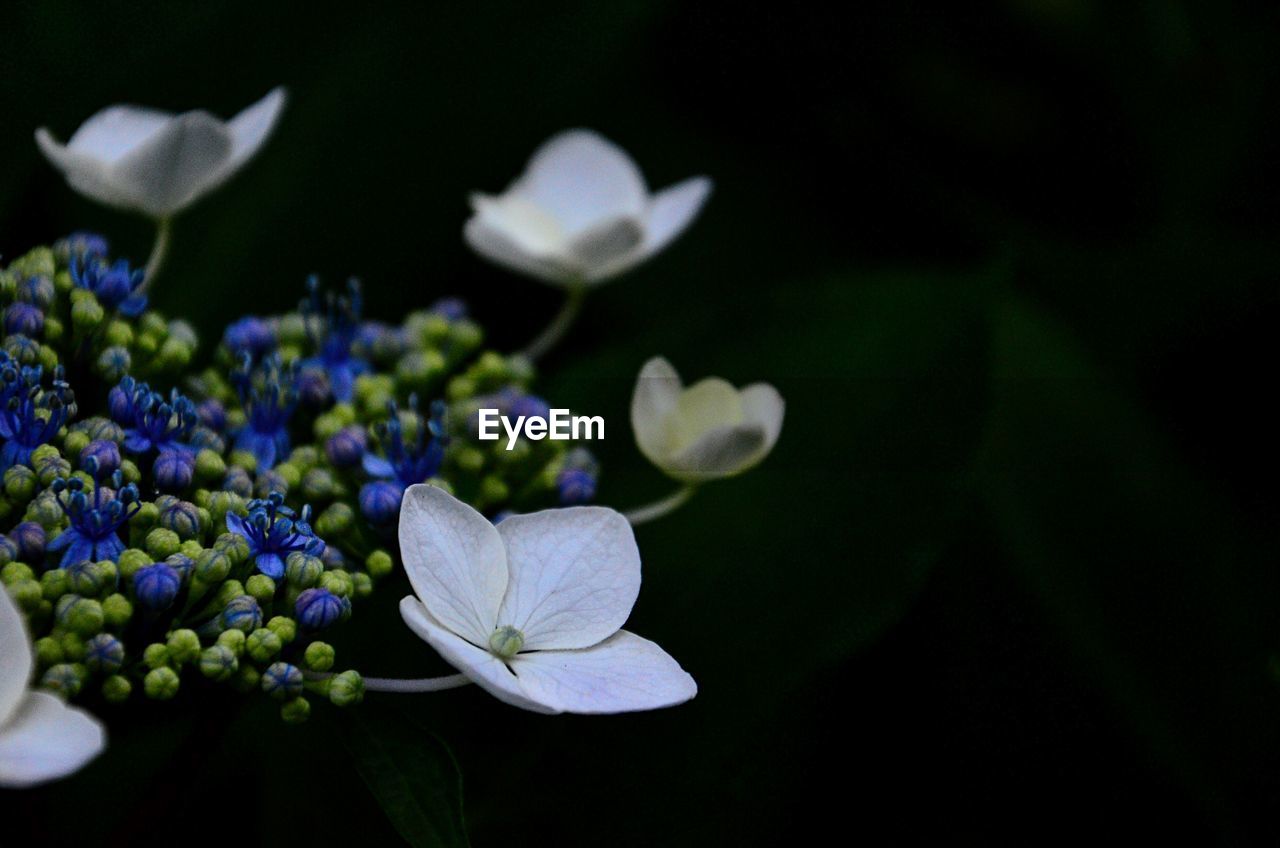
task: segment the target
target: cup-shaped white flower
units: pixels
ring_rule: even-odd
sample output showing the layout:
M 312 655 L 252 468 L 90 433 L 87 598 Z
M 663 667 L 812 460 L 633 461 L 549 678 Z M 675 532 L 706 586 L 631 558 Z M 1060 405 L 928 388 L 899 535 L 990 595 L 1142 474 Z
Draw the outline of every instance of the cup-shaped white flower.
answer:
M 140 212 L 157 219 L 168 219 L 228 179 L 254 156 L 273 130 L 285 102 L 285 90 L 277 88 L 227 122 L 202 110 L 177 114 L 121 104 L 103 109 L 87 120 L 64 146 L 45 127 L 36 131 L 36 141 L 42 152 L 65 176 L 71 187 L 85 196 L 112 207 Z
M 0 586 L 0 788 L 17 788 L 31 786 L 68 775 L 76 771 L 101 752 L 105 743 L 105 733 L 100 723 L 83 710 L 69 706 L 53 694 L 28 690 L 34 662 L 31 643 L 19 611 L 6 591 Z
M 759 382 L 739 390 L 720 378 L 706 378 L 686 388 L 670 362 L 657 356 L 645 363 L 639 374 L 632 399 L 631 419 L 639 450 L 668 476 L 686 483 L 697 483 L 736 475 L 758 464 L 772 449 L 780 434 L 785 410 L 784 401 L 773 386 Z
M 579 287 L 604 281 L 638 264 L 665 247 L 691 223 L 710 193 L 711 181 L 705 177 L 691 178 L 651 195 L 637 166 L 623 150 L 594 132 L 580 129 L 561 132 L 542 145 L 534 154 L 523 173 L 501 196 L 474 194 L 471 199 L 474 214 L 465 225 L 464 236 L 475 251 L 495 263 L 559 286 Z
M 674 659 L 654 643 L 621 629 L 636 599 L 642 578 L 639 552 L 628 522 L 615 511 L 598 507 L 574 507 L 513 516 L 495 526 L 475 510 L 438 488 L 422 484 L 409 487 L 402 502 L 399 535 L 402 557 L 416 596 L 403 598 L 400 609 L 408 626 L 472 681 L 507 703 L 537 712 L 612 713 L 659 708 L 683 702 L 697 694 L 695 681 Z

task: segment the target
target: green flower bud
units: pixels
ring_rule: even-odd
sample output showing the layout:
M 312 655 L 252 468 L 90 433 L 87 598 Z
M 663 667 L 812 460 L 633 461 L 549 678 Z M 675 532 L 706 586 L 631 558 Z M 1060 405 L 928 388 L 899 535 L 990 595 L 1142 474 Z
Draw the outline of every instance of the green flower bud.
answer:
M 181 540 L 177 533 L 161 527 L 156 527 L 147 534 L 145 545 L 147 551 L 158 561 L 179 552 Z
M 122 703 L 130 697 L 132 690 L 132 685 L 126 677 L 116 674 L 108 677 L 103 681 L 102 688 L 103 697 L 110 703 Z
M 179 676 L 173 669 L 166 667 L 158 667 L 148 672 L 144 679 L 144 691 L 148 697 L 157 700 L 170 700 L 177 694 L 180 683 Z
M 4 494 L 16 503 L 25 503 L 33 497 L 36 491 L 38 482 L 35 473 L 25 465 L 16 465 L 5 471 L 3 479 Z
M 197 559 L 205 550 L 198 540 L 193 539 L 182 542 L 179 548 L 179 553 L 184 556 L 193 561 Z
M 473 350 L 481 345 L 483 341 L 483 332 L 479 326 L 472 321 L 464 319 L 453 323 L 451 330 L 451 340 L 456 347 L 465 351 Z
M 446 396 L 449 401 L 460 401 L 477 395 L 477 387 L 474 381 L 466 377 L 458 376 L 450 380 L 446 389 Z
M 170 659 L 169 648 L 164 644 L 159 642 L 150 644 L 144 649 L 143 656 L 143 662 L 150 668 L 154 669 L 165 667 L 169 664 Z
M 220 634 L 217 639 L 217 644 L 225 647 L 232 652 L 234 656 L 238 657 L 242 655 L 246 644 L 247 638 L 243 631 L 233 629 L 227 630 Z
M 70 581 L 65 571 L 61 569 L 52 569 L 41 575 L 40 581 L 44 598 L 50 601 L 56 601 L 70 591 Z
M 242 664 L 238 672 L 233 676 L 231 684 L 238 692 L 246 693 L 255 689 L 260 685 L 261 675 L 254 666 L 246 664 Z
M 463 446 L 454 451 L 454 459 L 459 469 L 471 473 L 479 472 L 484 467 L 485 455 L 481 450 L 468 446 Z
M 293 642 L 297 634 L 297 623 L 291 618 L 284 616 L 274 616 L 267 623 L 267 628 L 277 635 L 285 645 Z
M 239 662 L 236 653 L 226 645 L 216 644 L 201 651 L 199 666 L 201 673 L 207 678 L 217 681 L 224 681 L 231 677 L 239 668 Z M 227 631 L 237 633 L 241 631 Z
M 362 572 L 356 572 L 349 575 L 353 585 L 353 592 L 355 597 L 360 598 L 367 598 L 372 594 L 373 588 L 373 580 L 369 574 Z
M 54 316 L 46 316 L 44 330 L 44 339 L 47 343 L 55 345 L 59 344 L 63 339 L 65 335 L 65 329 L 61 320 Z
M 87 677 L 87 670 L 80 664 L 60 663 L 52 666 L 41 676 L 40 684 L 42 688 L 61 694 L 67 699 L 73 698 L 80 692 Z
M 105 318 L 105 313 L 101 305 L 90 291 L 83 289 L 78 289 L 72 293 L 72 305 L 71 314 L 72 326 L 77 333 L 85 334 L 97 328 Z
M 171 371 L 175 371 L 184 367 L 189 363 L 194 351 L 191 346 L 182 340 L 171 337 L 162 343 L 156 358 L 158 367 Z
M 33 645 L 36 662 L 39 666 L 48 667 L 61 662 L 66 658 L 60 640 L 50 636 L 46 636 L 36 640 Z
M 359 673 L 353 670 L 340 672 L 329 680 L 328 697 L 335 706 L 345 707 L 357 704 L 363 699 L 364 691 L 364 686 L 362 678 Z
M 83 449 L 89 444 L 91 440 L 88 434 L 82 431 L 70 431 L 64 440 L 63 449 L 66 455 L 71 457 L 78 456 Z
M 316 466 L 320 461 L 320 452 L 315 446 L 309 445 L 301 445 L 294 448 L 288 457 L 288 461 L 293 465 L 299 468 L 304 474 Z
M 398 361 L 395 371 L 396 380 L 404 391 L 427 392 L 434 382 L 444 374 L 447 368 L 446 360 L 440 352 L 435 350 L 421 350 L 408 352 Z
M 299 588 L 311 588 L 318 583 L 325 571 L 323 562 L 317 557 L 307 555 L 299 551 L 295 551 L 290 553 L 286 560 L 286 578 L 291 586 Z
M 303 497 L 312 502 L 326 500 L 333 496 L 336 486 L 336 482 L 331 472 L 323 468 L 313 468 L 304 474 L 301 481 L 301 488 Z
M 350 576 L 345 570 L 337 569 L 325 572 L 320 578 L 319 587 L 327 590 L 340 597 L 349 597 L 353 592 L 354 587 Z
M 109 346 L 115 346 L 129 349 L 134 340 L 134 334 L 132 326 L 127 322 L 120 320 L 112 320 L 108 325 L 104 333 L 104 339 Z
M 203 584 L 210 585 L 219 583 L 226 579 L 231 569 L 231 561 L 225 552 L 214 549 L 204 550 L 195 560 L 194 574 Z
M 170 632 L 166 644 L 170 660 L 178 665 L 194 661 L 201 653 L 201 642 L 195 631 L 188 629 L 180 629 Z
M 61 598 L 58 605 L 57 619 L 60 626 L 82 637 L 87 637 L 100 633 L 105 623 L 104 611 L 101 604 L 95 600 L 71 595 Z
M 248 540 L 239 534 L 231 533 L 220 534 L 217 545 L 230 557 L 234 567 L 243 564 L 248 558 L 251 552 Z
M 261 687 L 265 693 L 274 698 L 281 699 L 294 698 L 302 693 L 304 685 L 304 678 L 301 670 L 291 664 L 283 662 L 275 662 L 266 668 L 261 677 Z
M 256 457 L 252 452 L 241 450 L 233 450 L 229 456 L 229 461 L 231 465 L 239 467 L 243 469 L 251 475 L 257 471 L 257 461 Z
M 154 561 L 153 557 L 146 552 L 135 548 L 129 548 L 121 553 L 117 564 L 121 576 L 131 581 L 138 569 L 145 565 L 149 565 Z
M 42 585 L 34 579 L 24 579 L 8 584 L 5 588 L 18 606 L 29 613 L 37 609 L 43 599 Z
M 102 590 L 104 583 L 104 570 L 97 568 L 97 563 L 83 562 L 69 566 L 64 570 L 67 574 L 70 590 L 75 593 L 84 596 L 96 596 Z
M 128 374 L 132 366 L 132 355 L 128 349 L 116 346 L 104 348 L 97 358 L 95 364 L 95 370 L 104 380 L 110 383 L 116 382 Z
M 314 526 L 316 533 L 322 537 L 335 539 L 342 538 L 353 526 L 355 518 L 355 513 L 350 505 L 341 501 L 332 504 L 323 511 L 317 519 Z
M 310 704 L 305 697 L 299 696 L 285 702 L 281 707 L 280 713 L 282 720 L 290 724 L 299 724 L 306 721 L 310 714 Z
M 276 590 L 276 584 L 271 578 L 263 574 L 256 574 L 249 577 L 245 583 L 246 592 L 264 605 L 268 603 L 274 598 Z
M 509 496 L 509 488 L 503 480 L 495 476 L 490 475 L 485 477 L 481 482 L 480 492 L 477 497 L 477 502 L 485 504 L 495 504 L 505 502 Z
M 219 454 L 209 448 L 201 450 L 197 453 L 195 471 L 197 480 L 209 483 L 220 481 L 226 474 L 226 463 Z
M 144 502 L 136 513 L 130 520 L 130 526 L 142 530 L 153 527 L 157 523 L 159 516 L 159 510 L 154 503 L 148 502 Z
M 242 596 L 246 594 L 243 584 L 237 580 L 231 579 L 224 582 L 219 588 L 215 598 L 214 602 L 217 607 L 225 607 L 232 599 Z
M 72 662 L 78 662 L 85 659 L 87 655 L 87 647 L 85 641 L 75 633 L 65 632 L 59 640 L 63 653 L 65 661 Z
M 345 426 L 337 416 L 331 412 L 317 416 L 313 429 L 314 434 L 319 441 L 325 442 L 339 431 Z
M 120 468 L 122 474 L 123 480 L 126 484 L 131 483 L 138 484 L 141 479 L 141 473 L 136 463 L 127 458 L 122 460 Z
M 283 641 L 275 632 L 266 628 L 260 628 L 251 632 L 247 638 L 245 649 L 247 653 L 255 662 L 266 663 L 279 654 L 283 647 Z
M 289 489 L 292 489 L 300 484 L 302 478 L 302 474 L 299 468 L 288 461 L 284 461 L 275 466 L 273 470 L 282 478 Z
M 511 626 L 503 626 L 495 629 L 489 639 L 489 649 L 500 658 L 508 659 L 516 655 L 524 646 L 524 634 L 516 628 Z
M 112 674 L 118 671 L 123 664 L 125 657 L 124 645 L 117 637 L 103 633 L 93 637 L 86 642 L 86 650 L 85 665 L 91 671 L 98 674 Z
M 307 646 L 304 655 L 304 664 L 310 670 L 317 672 L 326 672 L 331 669 L 335 660 L 335 649 L 326 642 L 316 641 Z
M 299 313 L 291 312 L 280 317 L 277 327 L 277 336 L 281 344 L 300 346 L 308 342 L 309 337 L 305 321 Z
M 133 610 L 132 604 L 123 594 L 113 594 L 102 600 L 105 622 L 108 627 L 117 630 L 124 627 L 131 619 Z
M 375 579 L 380 579 L 390 574 L 394 567 L 394 562 L 390 553 L 384 550 L 374 550 L 366 559 L 365 566 L 371 577 Z
M 30 580 L 35 579 L 34 573 L 30 566 L 20 562 L 9 562 L 0 569 L 0 582 L 7 586 L 22 580 Z

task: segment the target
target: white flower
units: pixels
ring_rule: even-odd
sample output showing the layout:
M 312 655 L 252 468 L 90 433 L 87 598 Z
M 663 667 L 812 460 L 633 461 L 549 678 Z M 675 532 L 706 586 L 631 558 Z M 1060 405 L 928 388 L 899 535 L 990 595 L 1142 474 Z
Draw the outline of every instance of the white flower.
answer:
M 142 107 L 118 105 L 101 110 L 82 125 L 63 146 L 44 127 L 36 131 L 36 140 L 42 152 L 66 177 L 70 187 L 84 195 L 112 207 L 141 212 L 158 219 L 169 218 L 224 182 L 253 157 L 272 131 L 285 102 L 285 90 L 277 88 L 227 122 L 204 111 L 191 111 L 178 115 Z
M 101 752 L 105 743 L 105 733 L 100 723 L 83 710 L 68 706 L 53 694 L 28 690 L 28 684 L 33 668 L 32 647 L 19 611 L 6 591 L 0 586 L 0 787 L 15 788 L 30 786 L 65 776 L 76 771 Z
M 409 627 L 470 679 L 506 703 L 539 712 L 610 713 L 651 709 L 682 703 L 696 695 L 696 682 L 659 646 L 620 628 L 630 613 L 641 584 L 639 553 L 629 523 L 615 511 L 598 507 L 575 507 L 511 516 L 496 526 L 470 507 L 438 488 L 420 484 L 406 490 L 398 532 L 402 555 L 415 595 L 402 599 L 400 612 Z
M 759 382 L 739 390 L 720 378 L 707 378 L 685 389 L 677 372 L 668 361 L 658 356 L 645 363 L 638 377 L 631 405 L 632 425 L 640 451 L 661 470 L 677 480 L 693 483 L 732 476 L 755 466 L 770 452 L 779 437 L 786 404 L 773 386 Z
M 705 177 L 694 177 L 651 195 L 637 166 L 624 151 L 591 130 L 564 131 L 542 145 L 527 164 L 526 171 L 500 196 L 476 194 L 470 198 L 474 213 L 464 228 L 465 239 L 478 253 L 496 263 L 557 285 L 574 286 L 600 282 L 627 270 L 664 248 L 689 225 L 710 193 L 711 181 Z

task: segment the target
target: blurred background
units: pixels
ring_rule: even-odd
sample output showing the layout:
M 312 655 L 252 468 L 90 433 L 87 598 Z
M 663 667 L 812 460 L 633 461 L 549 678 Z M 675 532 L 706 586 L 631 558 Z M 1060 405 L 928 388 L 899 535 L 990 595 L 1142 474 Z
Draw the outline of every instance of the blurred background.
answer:
M 629 150 L 655 188 L 704 172 L 717 187 L 700 220 L 661 257 L 597 293 L 537 385 L 555 403 L 606 417 L 600 502 L 625 509 L 666 493 L 667 483 L 635 452 L 626 418 L 634 374 L 649 355 L 667 355 L 686 376 L 774 382 L 789 402 L 781 443 L 764 465 L 742 478 L 709 486 L 676 515 L 638 530 L 646 582 L 629 627 L 663 644 L 701 683 L 697 700 L 670 711 L 612 718 L 536 717 L 470 689 L 418 697 L 369 696 L 361 720 L 419 739 L 442 800 L 460 793 L 476 845 L 763 845 L 847 835 L 848 841 L 1042 843 L 1097 837 L 1275 845 L 1280 788 L 1275 452 L 1274 375 L 1278 295 L 1277 7 L 1230 2 L 1061 0 L 900 0 L 766 10 L 733 2 L 342 5 L 41 2 L 9 4 L 0 17 L 0 253 L 9 258 L 74 229 L 97 229 L 140 262 L 151 245 L 147 223 L 81 201 L 36 151 L 31 132 L 44 124 L 64 139 L 98 108 L 118 101 L 231 115 L 282 82 L 292 98 L 275 137 L 246 171 L 178 221 L 156 305 L 199 326 L 208 352 L 230 319 L 291 308 L 308 273 L 364 279 L 371 317 L 392 318 L 448 293 L 464 296 L 500 351 L 522 346 L 559 307 L 556 292 L 485 265 L 460 240 L 469 190 L 501 190 L 542 140 L 566 126 L 593 126 Z M 346 716 L 319 708 L 305 727 L 283 726 L 272 703 L 190 693 L 179 704 L 110 714 L 112 749 L 80 776 L 42 791 L 0 798 L 5 844 L 173 844 L 234 828 L 236 844 L 395 844 L 398 837 L 345 755 Z M 340 659 L 374 675 L 445 673 L 443 663 L 399 623 L 394 583 L 360 609 L 338 643 Z

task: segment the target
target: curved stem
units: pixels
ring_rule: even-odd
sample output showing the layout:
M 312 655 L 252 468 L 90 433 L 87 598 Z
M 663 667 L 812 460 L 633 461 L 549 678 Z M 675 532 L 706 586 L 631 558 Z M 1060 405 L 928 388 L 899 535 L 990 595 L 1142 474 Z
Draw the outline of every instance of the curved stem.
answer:
M 144 278 L 140 287 L 140 291 L 146 291 L 162 267 L 166 258 L 170 241 L 171 227 L 171 219 L 167 217 L 157 219 L 157 232 L 149 258 L 145 267 Z
M 686 484 L 670 495 L 647 505 L 622 513 L 633 527 L 665 516 L 679 508 L 690 499 L 696 490 L 696 486 L 692 484 Z
M 572 325 L 581 310 L 587 288 L 580 284 L 569 287 L 565 302 L 561 309 L 539 335 L 522 351 L 522 355 L 531 361 L 535 361 L 544 355 L 558 343 Z
M 433 678 L 411 679 L 377 678 L 363 678 L 364 687 L 366 691 L 371 691 L 395 693 L 420 693 L 440 691 L 464 686 L 472 682 L 464 673 Z

